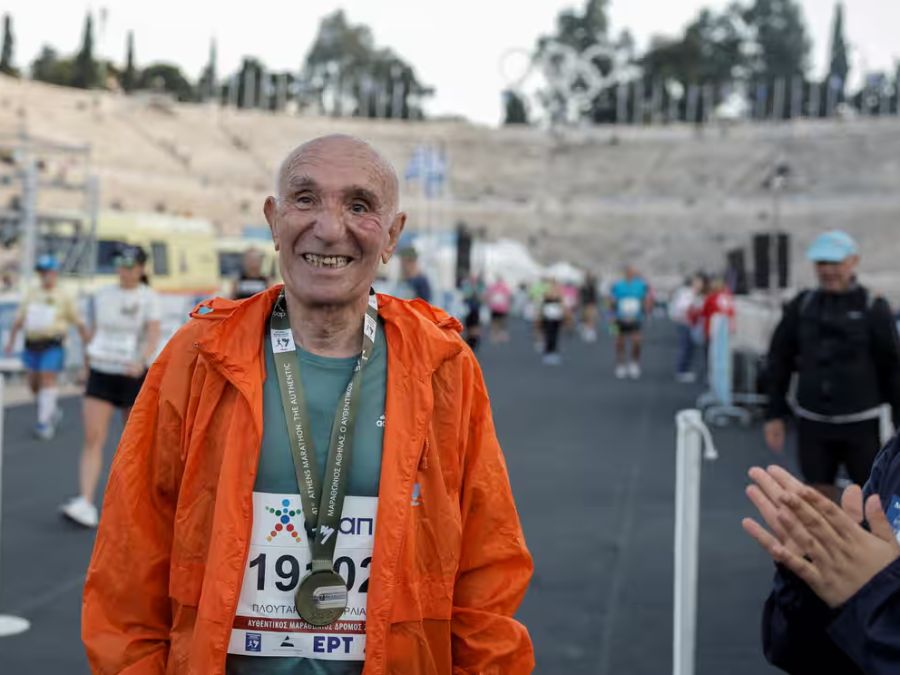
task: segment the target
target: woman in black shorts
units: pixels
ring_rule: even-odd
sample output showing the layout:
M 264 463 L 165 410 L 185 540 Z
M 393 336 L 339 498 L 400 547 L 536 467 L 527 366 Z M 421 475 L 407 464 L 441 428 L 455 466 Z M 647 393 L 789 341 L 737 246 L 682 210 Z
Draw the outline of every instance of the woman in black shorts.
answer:
M 84 527 L 97 527 L 98 515 L 94 500 L 103 464 L 103 451 L 113 413 L 118 409 L 126 421 L 143 382 L 147 367 L 155 353 L 159 342 L 161 310 L 158 295 L 148 286 L 144 270 L 148 255 L 139 247 L 125 246 L 116 259 L 118 283 L 98 290 L 93 300 L 93 333 L 87 349 L 89 369 L 83 412 L 85 435 L 79 469 L 80 494 L 62 506 L 62 514 Z

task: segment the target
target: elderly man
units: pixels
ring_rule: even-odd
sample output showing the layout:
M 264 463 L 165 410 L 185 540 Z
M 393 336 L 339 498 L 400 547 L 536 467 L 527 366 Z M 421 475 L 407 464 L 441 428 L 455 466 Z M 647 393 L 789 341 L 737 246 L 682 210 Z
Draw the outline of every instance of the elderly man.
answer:
M 858 245 L 847 233 L 829 230 L 816 238 L 806 254 L 814 264 L 818 282 L 818 288 L 803 291 L 788 304 L 773 336 L 769 353 L 769 399 L 764 439 L 775 452 L 782 452 L 785 439 L 785 419 L 793 409 L 797 422 L 799 465 L 805 480 L 828 497 L 835 498 L 837 493 L 834 483 L 841 465 L 845 466 L 852 482 L 864 484 L 880 446 L 880 407 L 882 403 L 891 403 L 895 422 L 900 420 L 900 347 L 893 317 L 888 302 L 857 283 L 856 274 L 859 258 Z M 787 396 L 794 371 L 797 375 L 796 399 L 789 404 Z
M 533 668 L 533 652 L 527 630 L 512 618 L 526 590 L 532 569 L 493 425 L 486 390 L 476 360 L 458 337 L 459 323 L 426 303 L 369 294 L 378 266 L 393 255 L 407 216 L 398 210 L 398 182 L 393 168 L 366 143 L 346 136 L 328 136 L 299 146 L 281 164 L 276 195 L 264 203 L 285 284 L 238 303 L 217 299 L 199 306 L 152 367 L 117 452 L 85 589 L 83 635 L 91 665 L 98 672 L 238 674 L 259 673 L 527 673 Z

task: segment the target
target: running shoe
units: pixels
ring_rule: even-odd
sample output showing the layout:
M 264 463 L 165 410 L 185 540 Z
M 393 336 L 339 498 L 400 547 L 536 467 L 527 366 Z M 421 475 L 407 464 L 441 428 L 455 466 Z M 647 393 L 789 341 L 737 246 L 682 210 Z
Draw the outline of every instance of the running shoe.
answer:
M 53 438 L 55 434 L 55 430 L 53 424 L 41 423 L 37 423 L 33 430 L 35 437 L 41 440 L 49 440 Z
M 99 520 L 97 508 L 81 496 L 72 499 L 60 508 L 62 515 L 79 525 L 88 528 L 96 528 Z
M 696 373 L 689 371 L 676 374 L 676 381 L 680 383 L 690 384 L 696 382 Z
M 641 375 L 641 370 L 640 365 L 636 362 L 631 362 L 628 366 L 627 375 L 632 379 L 639 379 Z
M 625 379 L 628 375 L 628 367 L 624 364 L 618 364 L 615 369 L 615 377 L 618 379 Z

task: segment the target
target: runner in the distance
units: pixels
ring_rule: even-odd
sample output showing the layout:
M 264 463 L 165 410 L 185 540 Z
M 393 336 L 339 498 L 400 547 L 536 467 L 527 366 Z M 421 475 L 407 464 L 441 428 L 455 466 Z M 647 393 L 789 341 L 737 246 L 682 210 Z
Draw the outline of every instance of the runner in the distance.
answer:
M 492 342 L 509 342 L 509 337 L 507 322 L 508 316 L 510 312 L 512 300 L 512 291 L 502 277 L 498 277 L 487 289 L 487 302 L 491 314 L 490 337 Z
M 39 285 L 28 289 L 20 305 L 5 348 L 7 355 L 13 352 L 18 332 L 24 328 L 25 338 L 23 360 L 28 376 L 28 383 L 37 400 L 37 422 L 33 430 L 37 437 L 46 440 L 53 437 L 62 415 L 57 403 L 58 397 L 58 376 L 65 366 L 64 344 L 70 326 L 75 326 L 80 333 L 83 345 L 87 344 L 88 332 L 77 310 L 74 299 L 58 285 L 59 262 L 52 255 L 42 255 L 37 260 L 36 269 L 40 278 Z
M 582 339 L 586 342 L 595 342 L 597 339 L 597 331 L 596 327 L 598 318 L 598 288 L 599 284 L 597 279 L 593 273 L 587 272 L 582 284 L 579 289 L 579 300 L 581 316 L 580 328 Z
M 117 408 L 126 422 L 144 381 L 148 366 L 159 344 L 161 311 L 158 295 L 148 286 L 144 270 L 147 256 L 142 247 L 125 246 L 115 259 L 119 282 L 98 290 L 93 299 L 93 335 L 87 348 L 89 370 L 83 406 L 84 438 L 79 468 L 79 494 L 61 507 L 63 516 L 84 527 L 97 527 L 98 515 L 95 498 L 103 463 L 103 452 L 113 414 Z
M 624 277 L 613 284 L 610 290 L 610 308 L 614 317 L 616 328 L 615 353 L 616 359 L 615 376 L 620 379 L 628 378 L 637 379 L 641 376 L 640 364 L 642 341 L 641 331 L 645 315 L 650 309 L 652 299 L 649 285 L 638 273 L 633 266 L 627 265 L 624 271 Z
M 544 347 L 543 364 L 557 366 L 563 362 L 559 350 L 559 339 L 562 327 L 569 315 L 564 300 L 561 285 L 557 280 L 550 280 L 546 288 L 540 310 L 540 318 Z

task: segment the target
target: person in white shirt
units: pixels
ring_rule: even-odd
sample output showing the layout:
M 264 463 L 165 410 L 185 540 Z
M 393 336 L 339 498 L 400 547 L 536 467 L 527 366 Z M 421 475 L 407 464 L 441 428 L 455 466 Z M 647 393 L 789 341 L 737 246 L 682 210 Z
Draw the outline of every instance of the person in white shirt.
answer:
M 676 325 L 678 332 L 678 341 L 679 347 L 676 368 L 676 380 L 683 383 L 692 383 L 697 378 L 693 368 L 695 345 L 694 327 L 703 304 L 703 292 L 705 281 L 701 274 L 696 274 L 675 291 L 669 303 L 669 317 Z
M 94 501 L 103 461 L 102 453 L 113 413 L 119 409 L 125 422 L 143 383 L 149 363 L 156 351 L 160 337 L 161 308 L 158 296 L 148 285 L 145 273 L 146 254 L 141 247 L 126 246 L 115 259 L 119 283 L 98 290 L 93 299 L 93 333 L 87 349 L 88 374 L 83 413 L 85 436 L 79 467 L 80 494 L 62 506 L 62 514 L 84 527 L 97 527 L 98 515 Z

